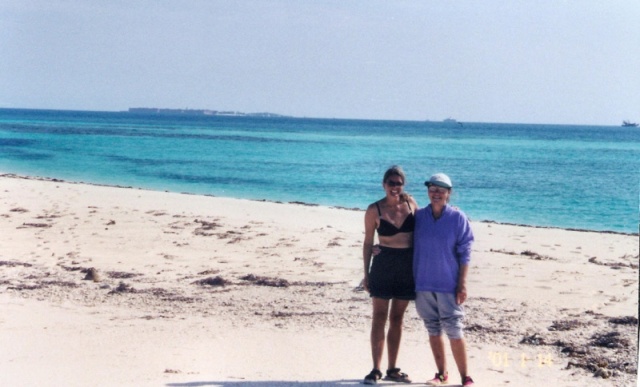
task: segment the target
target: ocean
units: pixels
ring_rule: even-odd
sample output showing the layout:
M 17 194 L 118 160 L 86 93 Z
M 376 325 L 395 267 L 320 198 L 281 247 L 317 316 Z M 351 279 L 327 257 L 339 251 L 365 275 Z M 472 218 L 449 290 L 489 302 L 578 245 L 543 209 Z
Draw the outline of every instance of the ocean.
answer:
M 137 114 L 126 112 L 100 112 L 0 109 L 0 172 L 99 184 L 137 187 L 146 189 L 283 202 L 301 202 L 326 206 L 364 209 L 370 203 L 385 196 L 380 182 L 384 171 L 391 165 L 401 165 L 407 174 L 406 191 L 413 195 L 421 206 L 428 204 L 424 182 L 432 173 L 443 172 L 450 176 L 454 185 L 452 204 L 462 209 L 471 220 L 638 234 L 640 186 L 640 129 L 611 126 L 589 126 L 360 120 L 271 117 Z

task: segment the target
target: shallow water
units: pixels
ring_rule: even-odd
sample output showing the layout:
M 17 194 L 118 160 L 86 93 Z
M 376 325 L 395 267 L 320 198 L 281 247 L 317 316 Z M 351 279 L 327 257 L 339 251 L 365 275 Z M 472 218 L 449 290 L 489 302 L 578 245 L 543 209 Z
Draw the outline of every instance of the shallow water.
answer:
M 423 181 L 435 172 L 446 172 L 454 182 L 453 204 L 464 210 L 472 220 L 486 220 L 531 225 L 638 233 L 640 182 L 640 128 L 546 125 L 346 120 L 287 118 L 139 115 L 123 112 L 80 112 L 0 109 L 0 171 L 78 181 L 232 197 L 281 201 L 297 201 L 352 208 L 362 208 L 383 196 L 380 177 L 391 164 L 399 164 L 406 170 L 408 183 L 405 189 L 414 195 L 421 206 L 428 203 Z

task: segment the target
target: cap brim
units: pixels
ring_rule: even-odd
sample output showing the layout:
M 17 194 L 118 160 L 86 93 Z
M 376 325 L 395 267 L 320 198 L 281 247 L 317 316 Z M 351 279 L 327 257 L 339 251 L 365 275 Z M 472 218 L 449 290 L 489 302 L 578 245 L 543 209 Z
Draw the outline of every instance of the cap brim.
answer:
M 452 188 L 452 187 L 442 182 L 437 182 L 425 181 L 425 186 L 430 187 L 428 186 L 434 185 L 440 187 L 446 188 L 448 189 Z

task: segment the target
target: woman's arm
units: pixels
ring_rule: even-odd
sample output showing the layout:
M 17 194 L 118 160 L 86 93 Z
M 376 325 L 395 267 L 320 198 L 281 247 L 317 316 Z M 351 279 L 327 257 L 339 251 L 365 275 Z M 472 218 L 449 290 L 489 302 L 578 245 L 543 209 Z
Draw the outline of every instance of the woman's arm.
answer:
M 363 285 L 366 291 L 369 291 L 369 270 L 371 261 L 372 253 L 372 249 L 374 242 L 375 232 L 377 225 L 377 216 L 376 212 L 373 207 L 375 205 L 371 204 L 368 208 L 365 214 L 365 234 L 363 244 L 363 254 L 364 274 L 364 278 Z
M 407 199 L 411 207 L 414 214 L 419 208 L 418 204 L 414 197 L 410 195 L 408 195 L 408 199 Z

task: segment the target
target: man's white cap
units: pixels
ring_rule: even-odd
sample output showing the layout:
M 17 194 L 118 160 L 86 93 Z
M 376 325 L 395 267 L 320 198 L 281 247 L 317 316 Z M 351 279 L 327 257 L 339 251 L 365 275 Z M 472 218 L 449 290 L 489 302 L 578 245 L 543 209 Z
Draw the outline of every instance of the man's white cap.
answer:
M 448 189 L 452 188 L 452 183 L 450 179 L 446 174 L 442 173 L 438 173 L 434 175 L 427 181 L 425 181 L 425 185 L 428 187 L 432 185 L 443 187 Z

